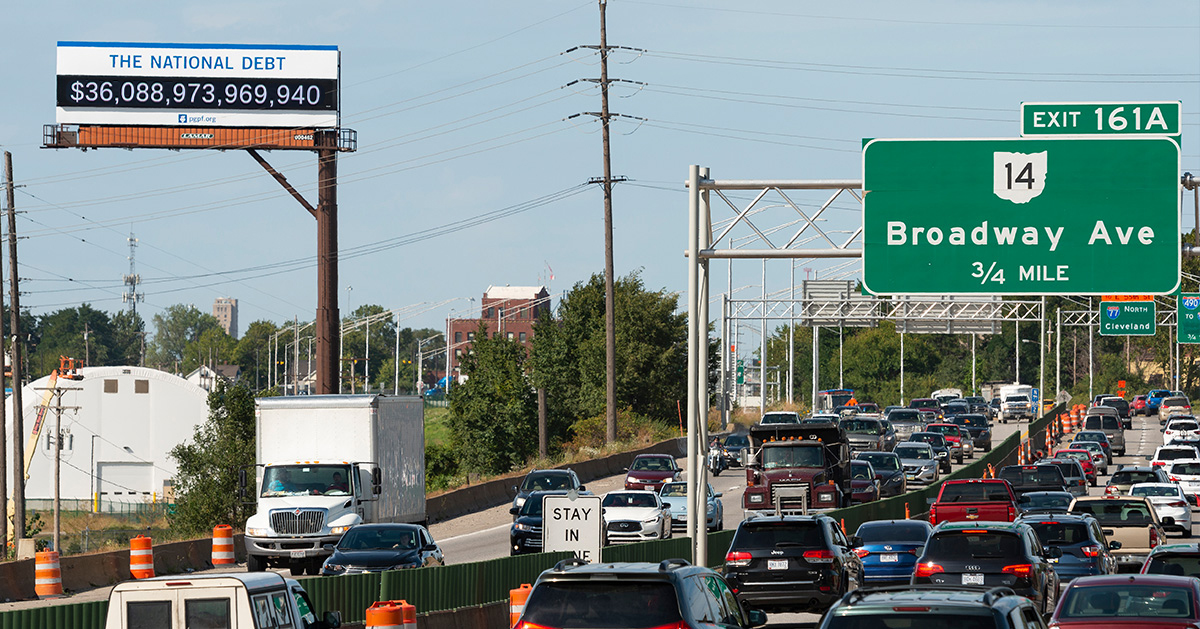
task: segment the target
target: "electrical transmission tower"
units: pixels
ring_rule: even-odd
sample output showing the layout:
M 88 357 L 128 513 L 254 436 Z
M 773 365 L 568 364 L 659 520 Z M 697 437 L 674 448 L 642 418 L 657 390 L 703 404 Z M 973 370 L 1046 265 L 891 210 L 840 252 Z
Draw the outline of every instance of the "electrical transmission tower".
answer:
M 123 276 L 123 282 L 129 288 L 122 295 L 122 301 L 129 304 L 129 309 L 132 314 L 136 314 L 136 303 L 144 300 L 144 293 L 137 292 L 137 287 L 141 283 L 140 276 L 135 271 L 135 253 L 138 241 L 131 231 L 128 241 L 130 249 L 130 254 L 128 257 L 130 265 L 129 270 L 129 274 Z

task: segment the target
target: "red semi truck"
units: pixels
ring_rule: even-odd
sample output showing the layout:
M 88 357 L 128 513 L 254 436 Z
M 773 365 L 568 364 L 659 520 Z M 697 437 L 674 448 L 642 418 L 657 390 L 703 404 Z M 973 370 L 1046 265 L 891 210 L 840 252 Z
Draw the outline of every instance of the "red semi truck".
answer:
M 831 423 L 809 424 L 777 424 L 752 426 L 749 432 L 750 446 L 742 452 L 746 470 L 747 487 L 743 497 L 743 508 L 749 512 L 806 513 L 810 510 L 832 509 L 848 506 L 852 492 L 850 486 L 850 451 L 845 433 L 838 425 Z

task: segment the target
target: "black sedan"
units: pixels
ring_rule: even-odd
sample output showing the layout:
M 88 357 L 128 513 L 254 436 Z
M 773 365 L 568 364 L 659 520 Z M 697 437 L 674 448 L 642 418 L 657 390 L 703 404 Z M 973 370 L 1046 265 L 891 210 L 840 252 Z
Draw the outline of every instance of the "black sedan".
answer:
M 363 524 L 353 527 L 345 533 L 337 545 L 326 545 L 334 551 L 322 566 L 321 574 L 327 576 L 372 572 L 439 565 L 444 565 L 444 555 L 426 528 L 418 525 L 397 523 L 381 523 L 377 524 Z
M 880 484 L 880 497 L 885 498 L 900 495 L 907 491 L 907 483 L 902 463 L 899 456 L 892 452 L 868 451 L 856 453 L 855 459 L 869 462 L 874 470 L 876 477 Z

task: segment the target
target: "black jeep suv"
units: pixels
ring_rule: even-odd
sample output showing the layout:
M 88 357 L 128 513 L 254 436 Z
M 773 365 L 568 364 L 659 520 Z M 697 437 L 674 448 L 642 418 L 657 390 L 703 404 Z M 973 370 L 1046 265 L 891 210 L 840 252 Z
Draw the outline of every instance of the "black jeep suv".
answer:
M 899 586 L 860 589 L 848 594 L 825 615 L 819 629 L 860 629 L 880 627 L 920 627 L 924 629 L 1040 629 L 1045 627 L 1036 608 L 1029 599 L 1016 595 L 1012 589 L 1005 587 L 954 586 Z
M 735 594 L 746 606 L 771 612 L 822 612 L 845 594 L 861 585 L 864 571 L 861 560 L 853 550 L 859 540 L 855 536 L 848 540 L 834 519 L 826 515 L 806 516 L 766 516 L 747 519 L 738 526 L 726 556 L 724 573 Z

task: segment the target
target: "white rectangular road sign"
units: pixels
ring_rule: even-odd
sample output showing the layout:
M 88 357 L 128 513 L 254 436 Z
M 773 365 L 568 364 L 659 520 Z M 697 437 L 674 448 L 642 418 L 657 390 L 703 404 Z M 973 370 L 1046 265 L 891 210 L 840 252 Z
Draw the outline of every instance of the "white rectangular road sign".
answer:
M 571 496 L 567 495 L 553 495 L 543 497 L 543 552 L 572 551 L 577 558 L 592 563 L 600 562 L 603 538 L 602 498 L 598 496 L 586 495 Z

